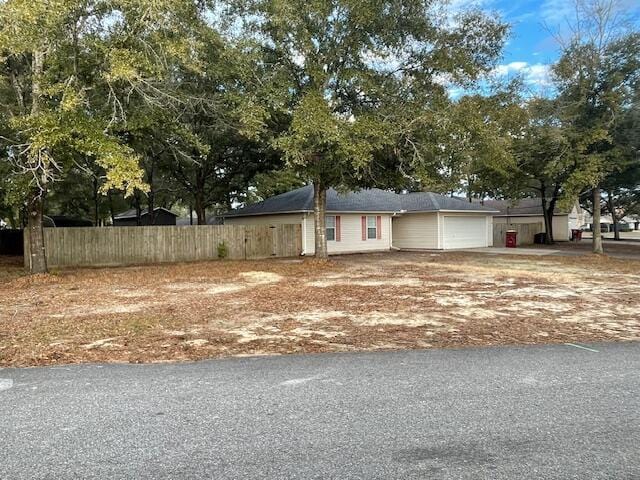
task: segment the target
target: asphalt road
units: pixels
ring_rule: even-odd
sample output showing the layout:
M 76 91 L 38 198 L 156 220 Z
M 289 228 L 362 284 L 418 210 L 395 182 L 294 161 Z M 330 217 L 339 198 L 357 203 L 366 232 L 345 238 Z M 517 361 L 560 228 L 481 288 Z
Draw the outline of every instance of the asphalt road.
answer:
M 640 478 L 640 343 L 590 346 L 598 352 L 566 346 L 417 351 L 390 353 L 341 354 L 233 359 L 186 364 L 83 366 L 27 369 L 0 369 L 0 478 L 5 479 L 108 479 L 237 479 L 246 478 L 353 479 L 524 478 L 627 479 Z

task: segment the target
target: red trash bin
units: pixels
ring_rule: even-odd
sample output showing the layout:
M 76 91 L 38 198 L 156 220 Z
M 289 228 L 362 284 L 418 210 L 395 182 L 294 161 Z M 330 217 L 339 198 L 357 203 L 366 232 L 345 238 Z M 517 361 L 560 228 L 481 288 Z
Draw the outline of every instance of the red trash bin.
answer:
M 582 230 L 580 229 L 572 229 L 572 239 L 574 242 L 578 242 L 582 240 Z
M 505 244 L 507 248 L 516 248 L 517 246 L 517 231 L 513 230 L 510 230 L 506 232 L 506 239 Z

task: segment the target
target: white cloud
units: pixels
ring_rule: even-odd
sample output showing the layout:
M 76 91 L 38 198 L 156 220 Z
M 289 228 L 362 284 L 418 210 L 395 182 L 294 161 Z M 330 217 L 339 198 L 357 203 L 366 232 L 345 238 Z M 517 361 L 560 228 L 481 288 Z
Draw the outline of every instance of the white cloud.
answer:
M 569 18 L 575 16 L 575 0 L 545 0 L 540 7 L 540 16 L 543 22 L 550 27 L 556 27 L 565 22 Z
M 470 9 L 489 9 L 494 7 L 497 2 L 496 0 L 451 0 L 448 5 L 449 10 L 454 12 L 463 11 Z
M 517 62 L 512 62 L 508 64 L 499 65 L 494 69 L 493 73 L 498 76 L 505 76 L 517 74 L 523 70 L 527 68 L 528 64 L 527 62 L 521 62 L 515 61 Z
M 539 63 L 532 64 L 522 61 L 516 61 L 508 64 L 499 65 L 493 70 L 492 74 L 497 77 L 506 78 L 510 78 L 521 77 L 525 86 L 531 90 L 538 91 L 552 88 L 551 69 L 551 64 Z

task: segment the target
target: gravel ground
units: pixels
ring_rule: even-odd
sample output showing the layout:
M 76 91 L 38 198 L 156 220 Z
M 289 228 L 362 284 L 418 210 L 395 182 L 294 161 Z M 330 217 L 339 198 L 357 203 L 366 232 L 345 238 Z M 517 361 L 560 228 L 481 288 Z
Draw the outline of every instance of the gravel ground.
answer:
M 296 259 L 249 262 L 213 262 L 119 268 L 64 270 L 43 276 L 25 277 L 6 258 L 0 280 L 0 365 L 24 366 L 95 361 L 141 362 L 196 359 L 223 356 L 369 350 L 386 350 L 479 345 L 528 344 L 640 339 L 640 262 L 602 257 L 537 257 L 452 253 L 386 253 L 335 257 L 329 262 Z

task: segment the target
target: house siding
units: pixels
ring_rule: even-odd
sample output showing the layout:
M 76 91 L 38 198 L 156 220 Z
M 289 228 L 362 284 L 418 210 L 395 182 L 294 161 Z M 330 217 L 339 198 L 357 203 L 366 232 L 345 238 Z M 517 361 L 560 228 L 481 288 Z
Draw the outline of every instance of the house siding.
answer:
M 381 239 L 374 239 L 362 240 L 361 223 L 361 218 L 364 214 L 327 212 L 328 215 L 339 215 L 341 219 L 340 224 L 341 230 L 340 241 L 327 241 L 328 254 L 353 253 L 371 251 L 378 251 L 391 250 L 391 216 L 387 214 L 369 214 L 381 216 Z M 225 219 L 225 224 L 265 225 L 296 224 L 302 224 L 303 239 L 302 237 L 303 255 L 314 255 L 315 249 L 314 217 L 312 213 L 300 213 L 298 214 L 282 214 L 229 217 Z
M 393 218 L 393 246 L 397 248 L 406 249 L 438 249 L 438 213 L 408 213 Z
M 553 218 L 553 226 L 554 240 L 559 241 L 569 241 L 570 239 L 569 217 L 566 213 L 562 215 L 555 215 Z M 544 224 L 544 217 L 541 215 L 534 215 L 530 216 L 524 216 L 494 217 L 494 223 L 499 224 L 507 223 L 507 218 L 510 224 L 539 223 L 542 225 L 542 232 L 546 231 Z
M 341 241 L 327 241 L 328 254 L 338 254 L 390 250 L 391 246 L 391 217 L 389 214 L 363 213 L 338 213 L 328 212 L 327 215 L 339 215 L 341 219 Z M 367 215 L 381 217 L 381 232 L 380 239 L 372 239 L 362 240 L 362 234 L 361 217 Z M 313 214 L 307 214 L 306 225 L 306 243 L 305 254 L 312 255 L 315 253 L 315 243 L 314 220 Z

